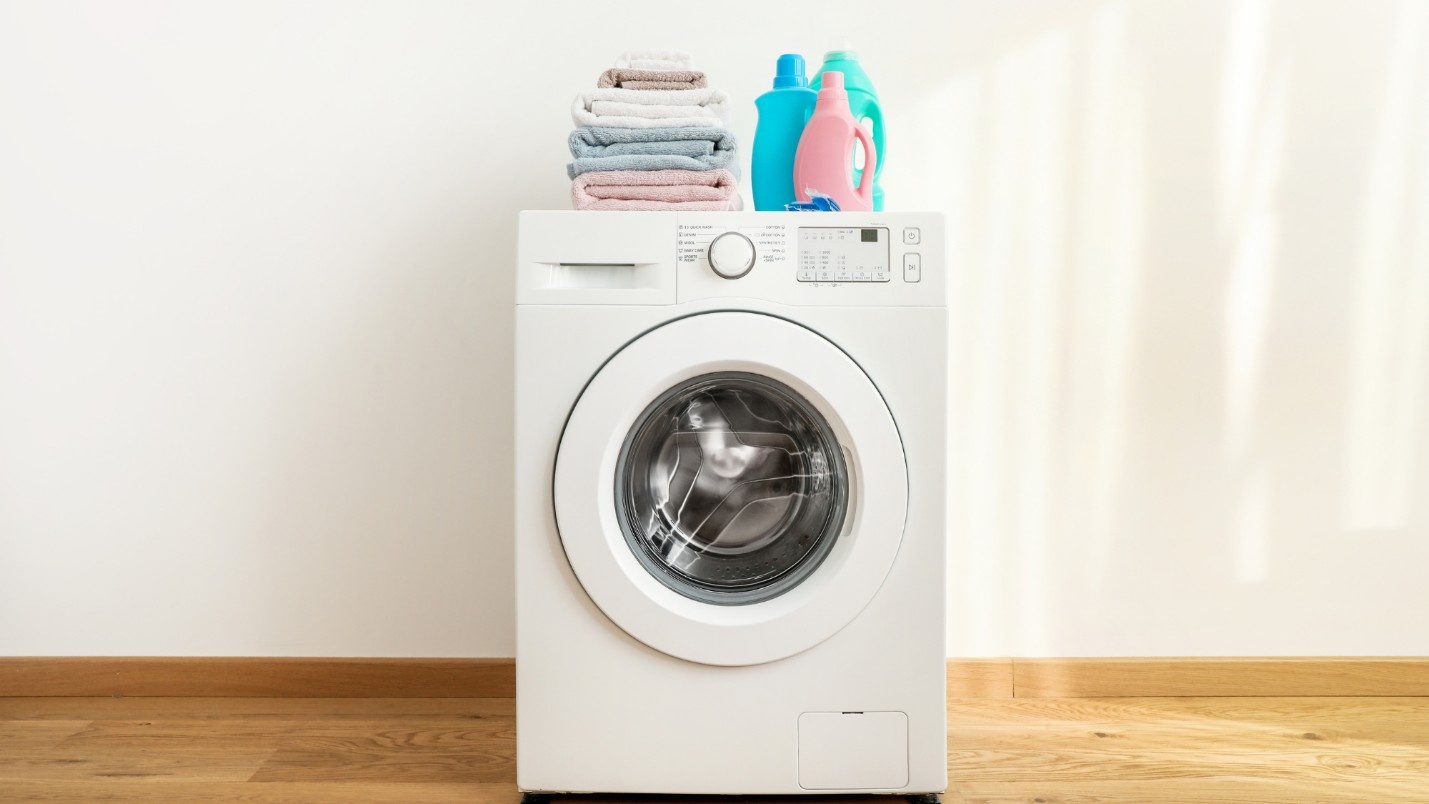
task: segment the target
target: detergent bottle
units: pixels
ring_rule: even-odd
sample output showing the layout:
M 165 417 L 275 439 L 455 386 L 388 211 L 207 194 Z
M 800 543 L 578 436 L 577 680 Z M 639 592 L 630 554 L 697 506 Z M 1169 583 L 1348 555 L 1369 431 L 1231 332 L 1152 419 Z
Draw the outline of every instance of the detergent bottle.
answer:
M 869 134 L 857 121 L 851 112 L 848 95 L 843 86 L 843 74 L 833 71 L 823 74 L 814 112 L 804 127 L 795 157 L 793 179 L 799 201 L 810 201 L 810 191 L 825 193 L 833 198 L 844 211 L 871 211 L 873 185 L 880 156 Z M 866 153 L 865 169 L 855 185 L 853 163 L 855 142 L 861 142 Z
M 803 56 L 785 53 L 778 58 L 773 88 L 756 98 L 758 118 L 752 153 L 751 178 L 755 209 L 762 211 L 783 211 L 786 204 L 796 201 L 793 173 L 795 155 L 804 126 L 814 108 L 818 93 L 809 88 Z
M 810 87 L 817 91 L 821 88 L 820 77 L 831 71 L 842 73 L 852 115 L 858 121 L 870 120 L 872 130 L 872 139 L 880 158 L 874 169 L 873 211 L 884 210 L 883 191 L 878 181 L 886 156 L 884 124 L 879 101 L 872 82 L 861 66 L 854 51 L 845 48 L 827 52 Z M 861 171 L 855 169 L 855 182 L 859 181 Z

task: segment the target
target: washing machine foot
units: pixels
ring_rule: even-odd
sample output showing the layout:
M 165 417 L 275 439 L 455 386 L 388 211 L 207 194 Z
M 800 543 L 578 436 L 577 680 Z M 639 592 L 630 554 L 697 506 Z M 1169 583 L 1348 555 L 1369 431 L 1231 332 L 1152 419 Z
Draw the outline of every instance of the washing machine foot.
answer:
M 916 794 L 908 796 L 909 804 L 940 804 L 940 798 L 938 794 L 932 793 Z
M 524 792 L 522 796 L 522 804 L 550 804 L 554 801 L 555 795 L 550 793 L 542 793 Z

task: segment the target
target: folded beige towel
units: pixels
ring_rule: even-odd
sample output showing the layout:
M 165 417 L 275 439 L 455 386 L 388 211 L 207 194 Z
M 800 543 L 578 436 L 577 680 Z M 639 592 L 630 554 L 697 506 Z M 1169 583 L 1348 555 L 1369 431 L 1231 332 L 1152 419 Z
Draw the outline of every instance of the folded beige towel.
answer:
M 622 68 L 612 68 L 605 71 L 598 80 L 597 88 L 617 88 L 641 90 L 679 90 L 704 88 L 708 85 L 704 72 L 684 70 L 645 70 Z

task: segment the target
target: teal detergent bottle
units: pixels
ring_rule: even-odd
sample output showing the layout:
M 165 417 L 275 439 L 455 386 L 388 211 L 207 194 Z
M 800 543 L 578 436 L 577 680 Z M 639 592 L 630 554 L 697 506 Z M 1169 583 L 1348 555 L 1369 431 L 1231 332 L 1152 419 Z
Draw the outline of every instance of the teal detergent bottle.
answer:
M 834 71 L 842 73 L 852 115 L 857 121 L 870 120 L 872 125 L 871 134 L 877 156 L 874 172 L 873 207 L 874 211 L 884 211 L 884 194 L 879 180 L 886 158 L 884 123 L 878 98 L 871 80 L 862 68 L 854 51 L 845 49 L 826 52 L 822 64 L 810 86 L 816 93 L 821 87 L 821 77 L 825 72 Z M 854 169 L 854 185 L 861 183 L 861 170 Z
M 785 204 L 797 201 L 793 178 L 795 156 L 804 127 L 817 101 L 817 92 L 809 88 L 803 57 L 796 54 L 784 54 L 779 57 L 772 89 L 759 96 L 756 101 L 758 116 L 751 161 L 751 181 L 755 209 L 759 211 L 785 211 Z

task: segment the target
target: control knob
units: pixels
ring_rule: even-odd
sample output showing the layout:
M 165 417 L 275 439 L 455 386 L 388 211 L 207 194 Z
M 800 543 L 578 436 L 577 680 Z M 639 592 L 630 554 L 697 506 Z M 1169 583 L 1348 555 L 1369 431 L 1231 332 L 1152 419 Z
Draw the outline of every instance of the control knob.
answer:
M 710 267 L 719 276 L 726 279 L 737 279 L 747 274 L 753 268 L 757 254 L 755 246 L 747 236 L 739 232 L 729 231 L 716 236 L 707 249 L 707 256 Z

